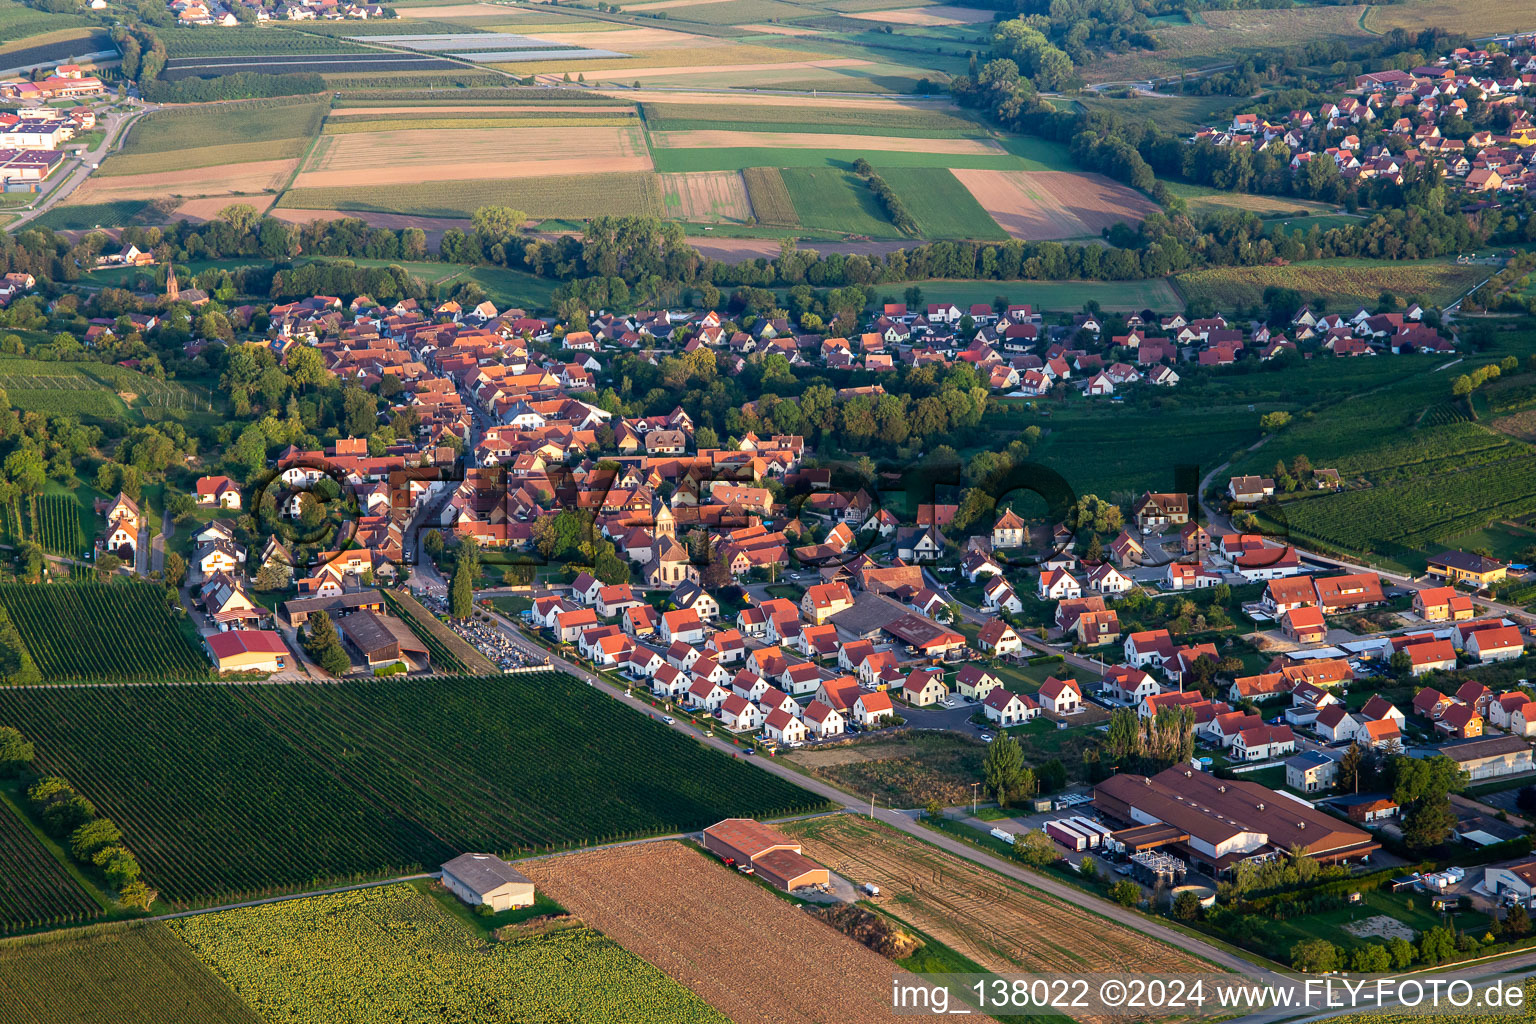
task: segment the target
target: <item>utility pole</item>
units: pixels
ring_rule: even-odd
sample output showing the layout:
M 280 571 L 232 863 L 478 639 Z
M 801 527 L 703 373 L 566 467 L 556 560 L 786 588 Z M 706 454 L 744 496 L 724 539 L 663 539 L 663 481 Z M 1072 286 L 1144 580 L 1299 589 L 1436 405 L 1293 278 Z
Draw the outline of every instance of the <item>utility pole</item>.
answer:
M 870 799 L 870 809 L 869 813 L 872 818 L 874 817 L 874 794 L 871 794 Z
M 977 788 L 980 783 L 975 782 L 971 783 L 973 791 L 973 817 L 977 816 Z

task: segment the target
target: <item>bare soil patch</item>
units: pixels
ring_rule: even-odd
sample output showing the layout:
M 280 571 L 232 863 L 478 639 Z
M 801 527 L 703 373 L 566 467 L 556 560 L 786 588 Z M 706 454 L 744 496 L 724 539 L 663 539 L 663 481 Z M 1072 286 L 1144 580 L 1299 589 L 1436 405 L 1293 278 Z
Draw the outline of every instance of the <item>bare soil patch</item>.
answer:
M 936 5 L 917 9 L 848 13 L 842 16 L 856 19 L 921 27 L 945 27 L 988 22 L 992 20 L 992 12 L 956 6 Z
M 1529 442 L 1536 442 L 1536 410 L 1528 410 L 1493 419 L 1489 424 L 1491 428 L 1515 438 Z
M 90 203 L 134 199 L 156 199 L 169 196 L 186 197 L 271 192 L 281 189 L 298 164 L 297 158 L 236 164 L 215 168 L 199 168 L 150 174 L 90 178 L 71 196 L 75 203 Z
M 184 218 L 190 221 L 207 221 L 216 218 L 220 211 L 231 205 L 242 204 L 253 206 L 258 215 L 267 213 L 276 199 L 275 195 L 249 197 L 235 196 L 212 196 L 186 200 L 177 207 L 173 215 L 178 220 Z
M 777 1024 L 801 1024 L 808 1021 L 897 1022 L 888 1000 L 892 977 L 898 971 L 889 961 L 808 914 L 678 842 L 654 842 L 521 862 L 518 868 L 570 912 L 686 986 L 732 1020 Z M 744 970 L 741 959 L 721 951 L 752 950 L 751 960 L 767 967 Z M 763 968 L 777 978 L 794 979 L 794 984 L 765 984 Z
M 969 803 L 973 791 L 970 784 L 981 780 L 985 746 L 977 741 L 947 733 L 908 731 L 895 740 L 866 743 L 857 740 L 835 746 L 795 751 L 782 756 L 807 769 L 810 773 L 860 795 L 873 795 L 883 804 L 896 807 L 920 807 L 935 799 L 946 807 Z
M 1145 197 L 1101 175 L 1073 173 L 954 169 L 954 175 L 1008 234 L 1020 239 L 1060 239 L 1095 235 L 1117 222 L 1138 223 L 1156 208 Z
M 477 180 L 591 172 L 595 162 L 590 154 L 602 153 L 601 167 L 606 171 L 650 170 L 652 165 L 638 128 L 610 127 L 544 127 L 536 128 L 427 130 L 415 129 L 331 136 L 329 145 L 317 149 L 294 183 L 295 188 L 406 184 L 428 181 Z
M 402 7 L 397 9 L 398 16 L 404 20 L 418 19 L 433 20 L 441 20 L 457 18 L 492 17 L 506 18 L 509 12 L 506 7 L 491 4 L 475 3 L 450 5 L 417 7 Z
M 1351 934 L 1362 938 L 1375 937 L 1385 939 L 1402 938 L 1406 941 L 1414 941 L 1415 930 L 1404 923 L 1386 915 L 1376 915 L 1363 920 L 1344 924 L 1342 927 Z
M 891 138 L 856 134 L 751 132 L 724 130 L 685 130 L 652 132 L 652 142 L 659 148 L 705 149 L 739 147 L 767 147 L 797 149 L 843 149 L 957 155 L 1001 155 L 1004 151 L 995 141 L 988 139 L 935 139 Z
M 742 173 L 736 171 L 669 173 L 660 175 L 663 204 L 668 216 L 699 223 L 745 223 L 751 220 L 753 212 Z

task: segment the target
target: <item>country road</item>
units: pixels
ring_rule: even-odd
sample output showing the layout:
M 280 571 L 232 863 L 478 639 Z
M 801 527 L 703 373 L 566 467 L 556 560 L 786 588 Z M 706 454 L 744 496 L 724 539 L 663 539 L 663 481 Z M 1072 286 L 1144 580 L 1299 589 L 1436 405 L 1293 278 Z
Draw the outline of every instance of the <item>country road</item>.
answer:
M 1253 977 L 1265 977 L 1270 973 L 1246 959 L 1149 918 L 1054 879 L 992 855 L 980 849 L 919 825 L 907 811 L 876 807 L 873 815 L 884 824 L 1015 880 L 1186 951 L 1220 967 Z M 519 647 L 550 660 L 551 666 L 571 674 L 614 699 L 633 705 L 636 710 L 660 721 L 663 714 L 637 701 L 628 699 L 587 670 L 533 642 L 511 621 L 492 611 Z M 868 814 L 869 804 L 822 781 L 800 774 L 769 757 L 752 756 L 745 758 L 760 768 L 821 796 L 847 811 Z M 702 736 L 684 722 L 676 721 L 669 727 L 736 759 L 744 757 L 741 750 L 722 738 Z

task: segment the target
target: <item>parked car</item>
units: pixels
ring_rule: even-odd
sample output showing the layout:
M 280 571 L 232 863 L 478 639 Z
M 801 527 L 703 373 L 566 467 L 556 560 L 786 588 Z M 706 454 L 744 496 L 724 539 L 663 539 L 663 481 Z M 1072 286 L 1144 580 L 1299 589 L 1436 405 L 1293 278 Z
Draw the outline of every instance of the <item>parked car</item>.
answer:
M 675 719 L 670 716 L 663 716 L 662 721 L 666 724 L 670 725 L 675 724 Z

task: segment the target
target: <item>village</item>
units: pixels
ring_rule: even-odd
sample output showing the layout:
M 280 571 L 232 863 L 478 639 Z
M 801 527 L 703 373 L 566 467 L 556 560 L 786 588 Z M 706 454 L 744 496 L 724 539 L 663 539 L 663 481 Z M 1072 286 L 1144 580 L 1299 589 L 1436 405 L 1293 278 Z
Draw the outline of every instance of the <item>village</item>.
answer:
M 965 362 L 1009 390 L 999 370 L 1103 395 L 1093 382 L 1132 367 L 1089 350 L 1108 324 L 1090 312 L 1051 328 L 1030 307 L 886 306 L 860 338 L 803 340 L 772 317 L 736 332 L 718 312 L 595 313 L 582 331 L 512 308 L 319 297 L 230 312 L 268 329 L 249 344 L 290 365 L 316 354 L 327 373 L 384 398 L 383 432 L 280 453 L 254 485 L 216 474 L 196 480 L 199 515 L 183 594 L 218 673 L 433 675 L 463 666 L 442 638 L 455 635 L 502 672 L 561 666 L 661 721 L 772 759 L 919 730 L 943 730 L 983 746 L 1016 741 L 1039 772 L 1065 742 L 1102 748 L 1123 718 L 1135 732 L 1183 734 L 1171 759 L 1146 759 L 1147 774 L 1084 775 L 1081 768 L 986 827 L 988 840 L 1013 844 L 1031 830 L 1049 835 L 1059 858 L 1106 857 L 1148 889 L 1194 884 L 1215 888 L 1296 848 L 1320 865 L 1407 866 L 1417 826 L 1382 783 L 1396 759 L 1444 759 L 1485 797 L 1453 796 L 1444 839 L 1465 853 L 1457 873 L 1407 880 L 1449 906 L 1464 897 L 1482 913 L 1532 896 L 1514 797 L 1523 779 L 1535 779 L 1536 695 L 1506 667 L 1527 664 L 1532 621 L 1491 594 L 1527 567 L 1453 549 L 1432 557 L 1426 575 L 1407 582 L 1323 557 L 1250 525 L 1278 490 L 1274 477 L 1227 476 L 1202 493 L 1146 492 L 1127 505 L 1055 520 L 1005 502 L 986 518 L 958 529 L 954 502 L 887 502 L 876 480 L 849 490 L 798 434 L 703 438 L 686 411 L 632 418 L 609 411 L 599 398 L 614 354 L 713 353 L 724 371 L 749 358 Z M 1223 319 L 1133 318 L 1113 345 L 1160 370 L 1262 347 L 1390 354 L 1453 349 L 1414 306 L 1401 315 L 1296 315 L 1286 336 L 1230 330 Z M 143 570 L 144 515 L 130 497 L 104 504 L 99 554 Z M 481 574 L 468 611 L 451 596 L 466 556 Z M 197 307 L 207 296 L 170 272 L 165 298 Z M 1309 471 L 1305 487 L 1339 487 L 1335 471 Z M 130 246 L 107 259 L 135 265 L 145 256 Z M 122 326 L 103 320 L 88 340 L 98 343 Z M 797 860 L 785 879 L 820 878 Z
M 1311 161 L 1330 159 L 1343 179 L 1351 182 L 1382 181 L 1402 185 L 1408 168 L 1438 167 L 1455 186 L 1477 199 L 1523 194 L 1535 181 L 1536 128 L 1527 96 L 1536 83 L 1536 35 L 1510 36 L 1504 50 L 1459 48 L 1422 67 L 1359 74 L 1350 93 L 1315 110 L 1293 110 L 1283 116 L 1266 118 L 1252 113 L 1235 114 L 1230 124 L 1202 129 L 1191 141 L 1222 147 L 1240 147 L 1259 154 L 1279 145 L 1285 147 L 1292 171 L 1303 175 Z

